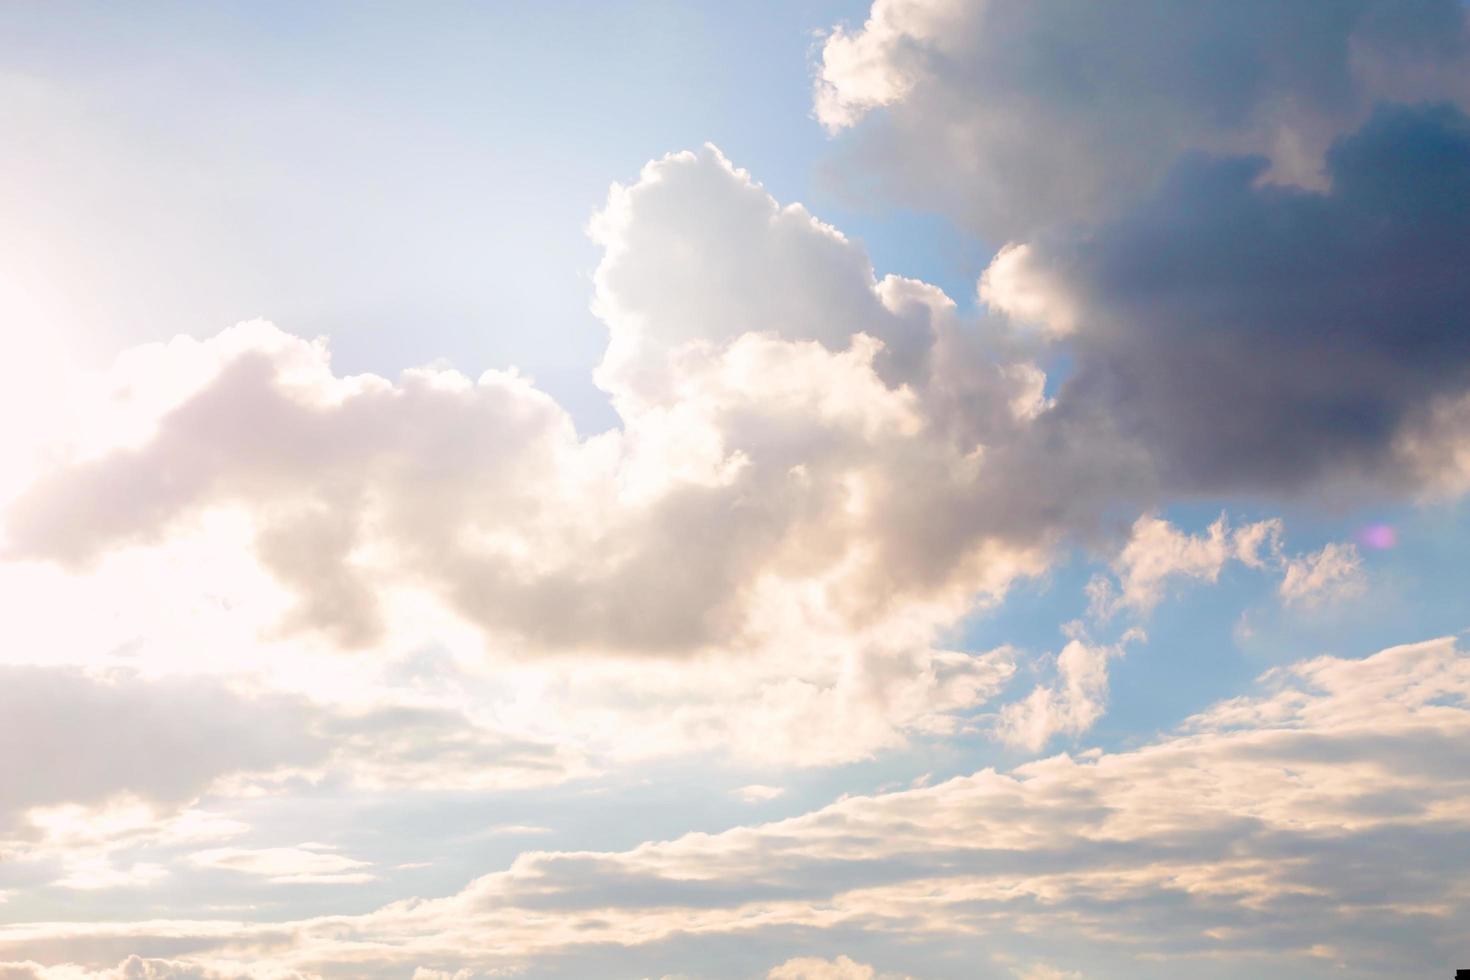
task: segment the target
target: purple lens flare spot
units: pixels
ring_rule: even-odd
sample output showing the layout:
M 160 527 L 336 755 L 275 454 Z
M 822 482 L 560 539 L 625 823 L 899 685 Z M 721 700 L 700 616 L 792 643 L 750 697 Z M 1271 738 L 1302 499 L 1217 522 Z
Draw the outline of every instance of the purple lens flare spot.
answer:
M 1357 535 L 1358 542 L 1370 549 L 1379 550 L 1391 549 L 1396 545 L 1397 539 L 1396 531 L 1392 526 L 1385 524 L 1373 524 L 1360 529 Z

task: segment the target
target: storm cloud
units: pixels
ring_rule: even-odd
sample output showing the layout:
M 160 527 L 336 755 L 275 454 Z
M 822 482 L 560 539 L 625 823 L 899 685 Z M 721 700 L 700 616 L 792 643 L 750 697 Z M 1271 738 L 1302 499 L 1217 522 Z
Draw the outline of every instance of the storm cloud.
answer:
M 1361 130 L 1337 142 L 1326 155 L 1330 188 L 1322 192 L 1262 183 L 1268 164 L 1259 157 L 1191 157 L 1176 168 L 1158 193 L 1125 215 L 1093 230 L 1044 236 L 1009 258 L 1007 290 L 1041 292 L 1071 317 L 1064 341 L 1077 356 L 1077 369 L 1058 395 L 1058 411 L 1066 416 L 1110 418 L 1124 438 L 1144 446 L 1164 486 L 1180 493 L 1289 492 L 1328 482 L 1372 482 L 1381 490 L 1411 491 L 1432 476 L 1401 458 L 1405 436 L 1427 425 L 1436 406 L 1464 395 L 1470 385 L 1470 277 L 1470 119 L 1452 106 L 1382 107 Z M 1033 311 L 1010 304 L 1020 319 Z M 1005 309 L 1009 293 L 992 296 Z

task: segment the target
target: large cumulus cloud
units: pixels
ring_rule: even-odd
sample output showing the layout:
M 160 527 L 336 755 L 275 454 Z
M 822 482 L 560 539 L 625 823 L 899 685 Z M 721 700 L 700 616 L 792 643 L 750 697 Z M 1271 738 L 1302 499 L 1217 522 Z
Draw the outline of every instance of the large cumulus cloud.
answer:
M 1017 492 L 1010 468 L 990 458 L 1023 439 L 1044 407 L 1041 372 L 1023 358 L 987 350 L 939 290 L 913 281 L 875 278 L 862 250 L 797 207 L 782 208 L 711 149 L 653 163 L 634 186 L 618 189 L 593 229 L 608 251 L 598 275 L 597 304 L 610 329 L 610 347 L 599 374 L 623 417 L 623 428 L 582 439 L 561 407 L 515 374 L 491 372 L 474 381 L 448 370 L 408 372 L 400 381 L 333 376 L 324 349 L 260 324 L 154 353 L 179 362 L 194 382 L 130 444 L 75 455 L 42 475 L 9 509 L 5 527 L 9 555 L 85 566 L 114 549 L 156 542 L 212 507 L 242 508 L 251 515 L 258 557 L 298 598 L 285 626 L 328 634 L 345 647 L 367 647 L 382 636 L 381 584 L 409 580 L 432 591 L 465 618 L 525 649 L 681 654 L 751 646 L 795 621 L 816 631 L 884 629 L 903 619 L 948 620 L 1038 568 L 1065 526 L 1066 488 L 1052 482 L 1038 494 Z
M 522 715 L 529 736 L 585 738 L 617 756 L 720 745 L 759 761 L 836 762 L 900 744 L 909 733 L 949 731 L 998 691 L 1012 670 L 1008 653 L 955 650 L 945 634 L 968 613 L 1045 568 L 1065 536 L 1094 522 L 1125 473 L 1136 472 L 1124 451 L 1048 433 L 1044 373 L 1004 334 L 959 314 L 941 290 L 911 279 L 877 278 L 863 249 L 797 206 L 782 206 L 711 147 L 654 161 L 627 187 L 616 187 L 591 229 L 606 255 L 596 275 L 595 307 L 610 331 L 598 377 L 621 416 L 621 427 L 588 437 L 527 378 L 491 370 L 475 380 L 445 367 L 407 371 L 400 379 L 335 375 L 325 347 L 261 322 L 130 351 L 87 394 L 99 406 L 75 439 L 55 443 L 29 486 L 8 503 L 1 568 L 25 589 L 45 580 L 41 564 L 109 583 L 92 600 L 110 606 L 132 593 L 119 567 L 178 556 L 181 570 L 163 583 L 184 593 L 246 549 L 275 582 L 222 583 L 233 612 L 212 611 L 208 644 L 301 674 L 282 643 L 387 653 L 446 643 L 460 650 L 464 623 L 518 691 L 489 678 L 477 695 Z M 624 663 L 651 655 L 680 659 L 680 672 L 652 672 Z M 530 677 L 529 663 L 557 654 L 575 669 Z M 220 525 L 236 530 L 204 550 L 179 545 Z M 1053 453 L 1051 442 L 1074 442 L 1079 452 Z

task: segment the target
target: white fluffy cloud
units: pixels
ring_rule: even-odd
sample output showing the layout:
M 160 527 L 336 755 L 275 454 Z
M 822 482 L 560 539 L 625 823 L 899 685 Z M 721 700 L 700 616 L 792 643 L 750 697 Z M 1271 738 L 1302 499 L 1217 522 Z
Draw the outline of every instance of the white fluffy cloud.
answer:
M 876 277 L 862 249 L 797 206 L 782 206 L 711 147 L 649 163 L 635 183 L 615 189 L 590 230 L 606 252 L 596 275 L 596 307 L 610 334 L 598 377 L 622 417 L 622 428 L 583 437 L 557 403 L 517 374 L 490 371 L 475 381 L 445 368 L 408 371 L 399 380 L 334 374 L 326 348 L 257 321 L 204 341 L 182 339 L 129 352 L 79 400 L 77 438 L 63 438 L 4 514 L 5 578 L 38 630 L 69 603 L 84 601 L 109 614 L 62 625 L 56 649 L 137 648 L 149 664 L 190 662 L 216 672 L 255 668 L 297 691 L 343 690 L 350 717 L 327 726 L 337 752 L 363 759 L 358 784 L 453 784 L 458 771 L 489 785 L 520 785 L 586 770 L 589 751 L 611 761 L 716 749 L 755 764 L 829 764 L 867 757 L 919 735 L 945 734 L 1000 691 L 1015 669 L 1011 652 L 952 650 L 943 637 L 970 612 L 999 600 L 1017 578 L 1041 573 L 1073 532 L 1092 532 L 1102 515 L 1155 497 L 1154 463 L 1100 417 L 1057 411 L 1040 369 L 986 322 L 965 320 L 941 291 L 917 281 Z M 1174 578 L 1214 579 L 1229 558 L 1257 566 L 1272 559 L 1280 528 L 1269 522 L 1192 537 L 1146 515 L 1115 564 L 1119 586 L 1097 585 L 1097 611 L 1150 609 Z M 1102 708 L 1106 673 L 1070 646 L 1058 681 L 1008 711 L 1002 730 L 1018 745 L 1085 730 Z M 445 646 L 453 682 L 387 703 L 380 683 L 337 663 L 333 650 L 374 651 L 377 658 Z M 677 671 L 644 670 L 648 656 L 680 662 Z
M 743 802 L 752 804 L 768 802 L 784 795 L 785 788 L 759 784 L 750 784 L 739 788 L 735 792 L 735 796 Z
M 1080 971 L 1063 970 L 1044 963 L 1036 963 L 1023 967 L 1019 967 L 1014 970 L 1014 974 L 1017 980 L 1083 980 L 1084 975 Z
M 274 883 L 358 883 L 371 880 L 375 876 L 366 870 L 371 864 L 336 852 L 329 846 L 308 843 L 296 847 L 252 848 L 227 847 L 198 851 L 190 855 L 189 861 L 198 867 L 222 870 L 263 877 Z
M 1158 515 L 1144 514 L 1133 524 L 1128 540 L 1112 563 L 1119 584 L 1115 589 L 1107 579 L 1098 578 L 1088 585 L 1094 615 L 1106 617 L 1124 606 L 1146 614 L 1161 601 L 1171 580 L 1192 579 L 1214 582 L 1227 563 L 1234 559 L 1254 569 L 1279 560 L 1283 525 L 1276 519 L 1249 524 L 1231 531 L 1223 513 L 1202 535 L 1189 535 Z
M 938 290 L 902 279 L 876 281 L 862 251 L 797 207 L 782 208 L 711 149 L 650 164 L 637 184 L 619 189 L 592 227 L 608 253 L 598 272 L 597 306 L 610 328 L 610 348 L 599 374 L 623 417 L 624 428 L 581 440 L 561 408 L 519 376 L 491 372 L 474 381 L 449 371 L 411 371 L 399 381 L 332 375 L 324 348 L 260 324 L 131 356 L 138 377 L 184 374 L 163 388 L 178 392 L 117 448 L 74 454 L 12 503 L 6 526 L 10 553 L 83 565 L 116 548 L 153 542 L 210 508 L 243 507 L 254 521 L 256 554 L 296 599 L 281 628 L 323 633 L 346 647 L 370 646 L 384 634 L 383 583 L 417 582 L 487 632 L 537 653 L 586 650 L 644 655 L 748 647 L 789 620 L 852 632 L 928 606 L 930 617 L 951 617 L 1044 562 L 1050 528 L 1029 528 L 1008 539 L 996 517 L 975 515 L 973 499 L 1007 480 L 987 459 L 988 450 L 1021 437 L 1035 412 L 1035 368 L 966 353 L 976 343 Z M 144 382 L 113 380 L 123 394 Z
M 977 297 L 993 311 L 1024 327 L 1039 329 L 1043 334 L 1053 338 L 1065 338 L 1078 328 L 1079 312 L 1067 290 L 1065 283 L 1054 280 L 1046 269 L 1037 267 L 1032 261 L 1033 251 L 1029 245 L 1012 243 L 999 250 L 981 275 Z
M 1366 579 L 1360 555 L 1353 544 L 1332 542 L 1313 554 L 1287 560 L 1283 578 L 1279 586 L 1279 594 L 1287 605 L 1311 607 L 1361 594 L 1366 588 Z
M 1128 540 L 1111 564 L 1115 579 L 1096 575 L 1087 585 L 1093 615 L 1104 620 L 1123 608 L 1145 615 L 1162 600 L 1171 582 L 1190 579 L 1213 583 L 1232 560 L 1256 571 L 1280 571 L 1277 593 L 1285 605 L 1306 608 L 1361 594 L 1367 587 L 1365 570 L 1357 548 L 1351 543 L 1331 542 L 1311 554 L 1288 554 L 1284 549 L 1284 522 L 1275 518 L 1243 525 L 1232 530 L 1224 513 L 1201 534 L 1190 535 L 1156 514 L 1144 514 L 1133 524 Z
M 151 649 L 184 640 L 277 670 L 311 691 L 353 675 L 328 663 L 330 648 L 394 652 L 442 642 L 506 668 L 493 680 L 532 740 L 560 721 L 620 756 L 724 746 L 757 761 L 831 762 L 863 757 L 918 732 L 941 732 L 997 691 L 1011 671 L 1009 656 L 948 650 L 939 637 L 964 615 L 999 598 L 1016 578 L 1042 572 L 1062 537 L 1096 507 L 1069 489 L 1031 434 L 1046 413 L 1041 371 L 960 318 L 943 293 L 918 281 L 875 278 L 863 250 L 797 206 L 782 207 L 711 147 L 650 163 L 636 183 L 616 189 L 591 229 L 607 253 L 597 273 L 596 307 L 609 327 L 609 349 L 597 375 L 623 418 L 621 429 L 579 437 L 565 411 L 521 376 L 493 371 L 473 380 L 446 369 L 408 371 L 400 380 L 334 375 L 324 346 L 254 322 L 202 342 L 183 339 L 130 352 L 92 388 L 97 409 L 8 507 L 3 525 L 11 579 L 57 606 L 98 580 L 87 600 L 116 606 L 141 634 L 90 636 L 101 647 L 130 642 Z M 224 605 L 162 637 L 155 631 L 187 605 L 156 598 L 187 595 L 215 575 L 222 553 L 241 565 Z M 652 655 L 684 662 L 677 676 L 651 678 L 635 664 Z M 625 704 L 662 699 L 672 708 L 629 721 Z M 191 549 L 188 543 L 223 526 L 234 546 Z M 145 590 L 129 585 L 167 557 L 169 574 Z M 591 700 L 547 704 L 548 696 L 573 690 Z M 741 664 L 733 686 L 720 661 Z
M 873 967 L 855 961 L 844 954 L 830 960 L 814 957 L 793 958 L 773 968 L 768 972 L 766 980 L 876 980 L 878 975 Z
M 1053 683 L 1036 685 L 1025 699 L 1003 706 L 996 725 L 996 735 L 1006 743 L 1039 752 L 1058 734 L 1079 735 L 1089 730 L 1106 712 L 1108 692 L 1108 660 L 1123 656 L 1128 642 L 1145 638 L 1139 630 L 1130 630 L 1117 645 L 1094 644 L 1074 625 L 1071 638 L 1056 658 L 1056 678 Z

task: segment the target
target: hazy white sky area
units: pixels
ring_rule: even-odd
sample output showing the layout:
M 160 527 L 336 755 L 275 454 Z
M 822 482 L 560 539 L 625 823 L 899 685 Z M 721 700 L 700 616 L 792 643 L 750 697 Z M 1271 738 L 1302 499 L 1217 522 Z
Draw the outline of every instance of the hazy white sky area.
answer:
M 0 14 L 0 720 L 0 980 L 481 980 L 1059 980 L 1449 977 L 1470 964 L 1470 508 L 1470 14 L 1461 0 L 1344 0 L 1340 3 L 930 0 L 771 2 L 97 3 L 14 0 Z

